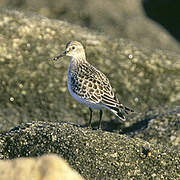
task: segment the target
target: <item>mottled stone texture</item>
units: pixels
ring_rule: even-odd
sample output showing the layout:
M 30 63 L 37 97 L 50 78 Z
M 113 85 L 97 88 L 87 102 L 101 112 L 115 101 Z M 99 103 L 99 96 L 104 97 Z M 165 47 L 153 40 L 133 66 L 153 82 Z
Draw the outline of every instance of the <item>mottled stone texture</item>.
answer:
M 119 178 L 124 179 L 135 178 L 140 179 L 154 178 L 177 179 L 179 170 L 179 160 L 180 156 L 177 150 L 175 150 L 159 145 L 149 143 L 140 139 L 134 139 L 127 136 L 108 132 L 104 132 L 100 130 L 92 130 L 85 128 L 78 127 L 65 123 L 32 122 L 34 123 L 23 124 L 11 130 L 11 131 L 0 136 L 0 157 L 4 159 L 10 159 L 23 156 L 39 156 L 45 153 L 57 153 L 67 160 L 69 164 L 83 176 L 87 179 L 97 179 L 110 178 L 115 179 Z
M 117 95 L 121 102 L 132 108 L 138 113 L 140 113 L 156 107 L 172 106 L 180 104 L 180 57 L 173 53 L 161 51 L 154 51 L 139 47 L 128 41 L 124 40 L 110 40 L 106 37 L 95 34 L 76 26 L 60 21 L 51 20 L 29 14 L 25 15 L 19 12 L 0 10 L 0 37 L 1 41 L 0 52 L 0 81 L 1 85 L 0 92 L 0 119 L 1 123 L 0 130 L 6 130 L 22 122 L 37 121 L 37 120 L 50 121 L 68 121 L 80 124 L 86 124 L 89 117 L 89 110 L 76 102 L 70 96 L 67 90 L 66 83 L 66 76 L 69 63 L 69 59 L 65 58 L 57 62 L 51 61 L 50 59 L 64 50 L 64 44 L 70 40 L 79 40 L 85 45 L 87 54 L 88 61 L 102 71 L 109 78 L 112 85 L 116 90 Z M 115 117 L 111 113 L 107 112 L 103 118 L 106 122 L 110 120 L 114 121 Z M 98 118 L 95 113 L 93 123 Z
M 71 24 L 62 21 L 52 20 L 29 13 L 21 13 L 16 11 L 4 10 L 0 9 L 0 16 L 0 132 L 0 157 L 3 159 L 10 159 L 18 157 L 31 157 L 42 155 L 48 153 L 55 153 L 61 156 L 86 179 L 100 179 L 108 177 L 126 179 L 131 177 L 145 179 L 152 178 L 178 179 L 180 163 L 179 165 L 180 119 L 180 109 L 178 106 L 180 103 L 180 57 L 176 53 L 163 50 L 152 50 L 133 43 L 128 39 L 119 39 L 113 40 L 109 37 L 101 35 Z M 67 91 L 66 82 L 66 75 L 69 62 L 69 58 L 64 58 L 62 61 L 54 62 L 49 59 L 59 54 L 64 48 L 64 44 L 70 40 L 77 40 L 82 42 L 86 48 L 88 61 L 106 74 L 110 81 L 122 103 L 136 110 L 136 113 L 128 117 L 128 120 L 123 124 L 117 121 L 116 117 L 108 112 L 104 112 L 102 125 L 103 131 L 92 130 L 75 126 L 79 125 L 86 125 L 89 117 L 88 109 L 74 101 Z M 95 112 L 93 123 L 94 130 L 96 129 L 98 117 Z M 9 131 L 10 127 L 14 129 Z

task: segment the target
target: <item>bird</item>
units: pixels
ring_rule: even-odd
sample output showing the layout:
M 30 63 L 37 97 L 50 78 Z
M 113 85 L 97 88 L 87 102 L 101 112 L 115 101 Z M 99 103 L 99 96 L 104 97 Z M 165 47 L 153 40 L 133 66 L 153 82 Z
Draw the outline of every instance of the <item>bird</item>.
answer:
M 70 95 L 78 102 L 85 105 L 89 108 L 90 112 L 90 116 L 89 120 L 88 127 L 91 127 L 91 123 L 92 119 L 93 111 L 95 109 L 99 110 L 99 118 L 98 129 L 101 129 L 101 124 L 103 112 L 102 109 L 107 109 L 117 116 L 120 120 L 125 121 L 126 119 L 125 114 L 129 114 L 129 112 L 133 112 L 135 111 L 123 105 L 116 96 L 108 79 L 104 74 L 95 67 L 88 62 L 86 58 L 85 50 L 81 42 L 77 41 L 69 41 L 66 45 L 65 51 L 59 55 L 53 58 L 53 60 L 57 60 L 62 57 L 66 56 L 70 57 L 70 64 L 67 75 L 67 85 Z

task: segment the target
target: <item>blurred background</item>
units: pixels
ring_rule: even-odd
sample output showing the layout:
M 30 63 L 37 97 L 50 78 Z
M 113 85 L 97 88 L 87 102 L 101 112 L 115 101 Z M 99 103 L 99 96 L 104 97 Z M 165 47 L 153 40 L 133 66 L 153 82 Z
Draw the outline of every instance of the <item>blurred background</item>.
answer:
M 66 75 L 69 61 L 57 62 L 48 61 L 50 58 L 59 54 L 64 48 L 67 41 L 72 40 L 81 40 L 86 47 L 86 51 L 89 61 L 108 76 L 112 85 L 115 89 L 120 100 L 128 106 L 138 111 L 134 119 L 129 116 L 129 120 L 121 126 L 131 129 L 123 131 L 125 132 L 140 128 L 147 125 L 150 120 L 156 117 L 160 114 L 158 108 L 163 108 L 163 114 L 172 111 L 164 108 L 179 105 L 180 100 L 179 87 L 180 82 L 179 39 L 179 1 L 165 0 L 75 0 L 0 0 L 0 42 L 1 40 L 0 52 L 0 130 L 6 130 L 23 122 L 38 121 L 46 121 L 71 122 L 84 125 L 88 122 L 89 116 L 89 110 L 72 99 L 68 92 L 66 82 Z M 103 117 L 103 125 L 111 128 L 118 129 L 119 122 L 116 122 L 116 117 L 107 111 L 105 111 Z M 96 126 L 99 113 L 95 112 L 93 119 L 94 125 Z M 169 117 L 166 124 L 169 130 Z M 139 121 L 138 125 L 131 125 Z M 175 123 L 171 127 L 177 127 Z M 129 55 L 134 56 L 131 60 Z M 153 111 L 149 113 L 154 108 L 157 112 Z
M 114 38 L 125 38 L 130 39 L 143 47 L 145 45 L 150 48 L 165 49 L 178 52 L 180 48 L 179 44 L 175 39 L 179 40 L 180 35 L 179 30 L 179 12 L 178 8 L 180 7 L 178 0 L 124 0 L 110 0 L 112 1 L 106 0 L 60 0 L 0 0 L 0 8 L 5 7 L 11 9 L 16 9 L 16 10 L 33 12 L 44 16 L 50 18 L 58 19 L 82 26 L 96 31 L 101 33 L 108 34 L 109 37 Z M 146 17 L 146 15 L 154 20 L 153 21 Z M 159 23 L 154 23 L 154 21 Z

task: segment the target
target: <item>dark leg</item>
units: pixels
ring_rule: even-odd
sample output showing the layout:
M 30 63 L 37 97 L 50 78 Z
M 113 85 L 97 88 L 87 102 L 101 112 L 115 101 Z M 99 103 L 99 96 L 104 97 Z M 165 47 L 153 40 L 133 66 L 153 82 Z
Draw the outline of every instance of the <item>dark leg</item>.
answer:
M 93 112 L 91 108 L 89 108 L 90 112 L 90 117 L 88 127 L 92 128 L 91 127 L 92 114 Z
M 100 117 L 99 122 L 98 129 L 101 129 L 101 123 L 103 111 L 100 109 Z

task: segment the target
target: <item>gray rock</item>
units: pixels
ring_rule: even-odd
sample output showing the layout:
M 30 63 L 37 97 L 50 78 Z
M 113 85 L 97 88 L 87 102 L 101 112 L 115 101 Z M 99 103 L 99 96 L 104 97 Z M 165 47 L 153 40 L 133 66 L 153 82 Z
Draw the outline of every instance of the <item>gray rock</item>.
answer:
M 174 106 L 180 104 L 180 59 L 178 55 L 170 52 L 162 51 L 154 51 L 137 46 L 131 42 L 124 39 L 118 40 L 111 40 L 107 37 L 93 33 L 82 28 L 60 21 L 52 20 L 30 14 L 24 14 L 16 11 L 0 10 L 0 27 L 1 33 L 0 37 L 1 41 L 0 52 L 0 82 L 1 86 L 0 93 L 0 130 L 5 131 L 23 122 L 28 122 L 41 120 L 46 121 L 56 121 L 73 122 L 79 124 L 86 124 L 89 118 L 89 110 L 83 106 L 74 101 L 67 91 L 66 82 L 66 74 L 69 63 L 69 59 L 65 57 L 62 61 L 54 62 L 49 59 L 60 53 L 64 48 L 66 43 L 70 40 L 79 40 L 84 43 L 86 48 L 88 61 L 94 65 L 108 76 L 119 98 L 122 103 L 127 105 L 134 109 L 139 113 L 146 111 L 155 107 Z M 112 114 L 105 112 L 103 118 L 105 122 L 111 120 L 112 122 L 115 118 Z M 93 120 L 95 123 L 98 118 L 95 113 Z
M 152 144 L 137 138 L 136 139 L 130 138 L 124 135 L 120 135 L 115 133 L 104 132 L 100 130 L 94 131 L 90 129 L 78 127 L 65 123 L 32 122 L 34 123 L 23 124 L 0 136 L 0 158 L 5 159 L 10 159 L 20 157 L 26 157 L 39 156 L 46 153 L 55 153 L 66 159 L 70 166 L 76 170 L 87 179 L 128 179 L 132 178 L 139 179 L 147 179 L 151 178 L 160 179 L 178 179 L 180 163 L 179 161 L 180 155 L 176 150 L 159 145 Z
M 146 112 L 136 115 L 136 116 L 125 123 L 125 127 L 120 131 L 122 132 L 131 136 L 131 137 L 140 138 L 151 143 L 164 145 L 164 146 L 173 148 L 178 149 L 180 150 L 180 107 L 173 107 L 175 108 L 165 107 L 167 108 L 162 108 L 150 110 Z
M 15 11 L 4 10 L 0 9 L 0 38 L 1 42 L 0 51 L 0 133 L 0 157 L 3 159 L 9 159 L 19 157 L 29 157 L 42 155 L 46 153 L 57 153 L 66 159 L 71 166 L 79 172 L 86 178 L 100 178 L 107 177 L 127 179 L 131 177 L 144 179 L 151 178 L 161 178 L 174 179 L 178 177 L 179 169 L 179 126 L 180 118 L 179 114 L 180 94 L 180 58 L 177 54 L 166 51 L 155 51 L 142 47 L 138 46 L 126 39 L 121 39 L 113 40 L 108 37 L 94 33 L 86 29 L 60 21 L 52 20 L 31 14 L 25 14 Z M 121 102 L 136 110 L 135 114 L 130 115 L 124 124 L 120 124 L 110 112 L 105 112 L 103 116 L 103 130 L 115 132 L 93 131 L 89 129 L 76 127 L 78 125 L 85 125 L 89 117 L 88 109 L 74 101 L 67 91 L 66 84 L 66 74 L 69 63 L 69 59 L 65 58 L 58 62 L 54 62 L 49 59 L 59 54 L 64 48 L 68 40 L 79 40 L 85 45 L 89 62 L 96 66 L 109 77 L 112 85 L 115 89 Z M 96 115 L 93 118 L 95 128 L 98 118 Z M 71 125 L 63 122 L 71 122 L 77 125 Z M 133 138 L 117 133 L 127 134 Z M 8 131 L 11 127 L 15 127 L 10 131 Z M 15 126 L 22 124 L 18 127 Z M 25 123 L 33 122 L 29 124 Z

